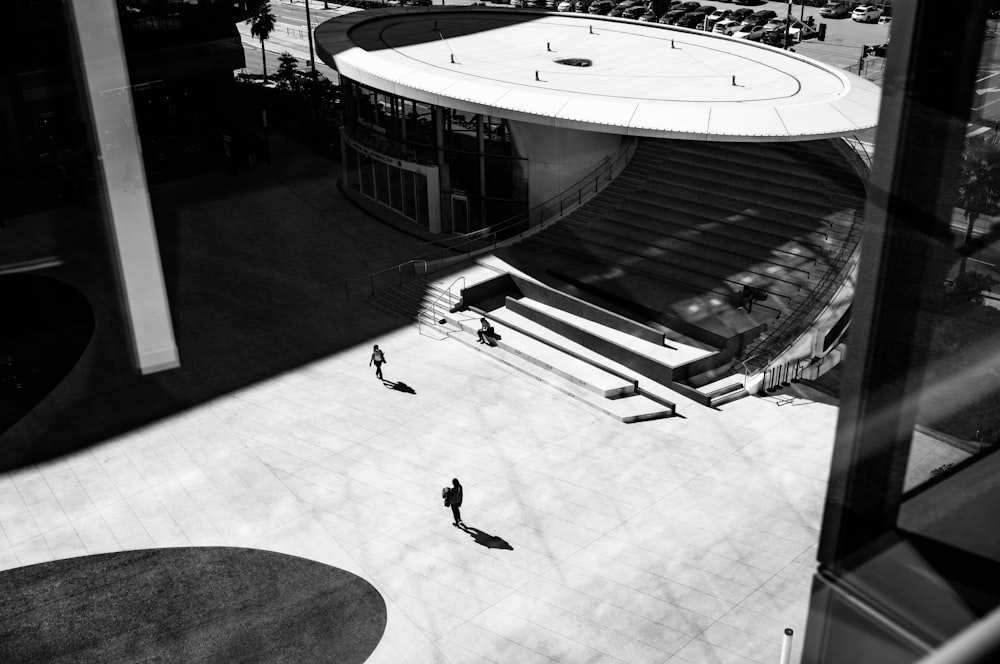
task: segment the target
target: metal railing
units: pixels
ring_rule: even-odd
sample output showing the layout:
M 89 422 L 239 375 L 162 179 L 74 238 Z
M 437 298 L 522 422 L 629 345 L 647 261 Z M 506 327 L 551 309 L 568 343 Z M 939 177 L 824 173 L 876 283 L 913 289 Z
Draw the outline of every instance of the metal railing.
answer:
M 345 286 L 347 299 L 354 297 L 374 295 L 376 292 L 401 285 L 416 278 L 420 274 L 427 274 L 427 262 L 418 258 L 359 278 L 345 280 Z
M 782 375 L 790 371 L 788 366 L 771 367 L 772 362 L 799 337 L 807 332 L 819 310 L 824 306 L 830 293 L 839 282 L 839 278 L 858 246 L 864 216 L 863 209 L 855 212 L 846 236 L 839 250 L 820 277 L 817 284 L 782 321 L 773 332 L 757 343 L 747 349 L 751 356 L 743 362 L 745 368 L 752 372 L 747 378 L 762 372 L 772 375 Z M 845 150 L 838 149 L 848 160 L 852 160 L 850 155 L 856 155 L 858 160 L 853 165 L 863 167 L 858 173 L 867 189 L 867 177 L 863 174 L 871 171 L 872 157 L 864 143 L 856 136 L 842 139 L 849 147 Z M 798 362 L 789 360 L 793 364 Z
M 541 229 L 546 223 L 560 219 L 588 201 L 612 181 L 628 164 L 635 152 L 637 140 L 633 138 L 627 140 L 613 157 L 609 157 L 569 188 L 524 212 L 488 228 L 434 242 L 438 248 L 398 265 L 365 276 L 344 280 L 347 298 L 372 295 L 376 292 L 400 285 L 432 270 L 482 254 L 522 239 L 528 234 Z M 418 264 L 423 266 L 422 271 L 415 269 Z
M 434 299 L 428 308 L 430 312 L 433 321 L 437 324 L 440 321 L 437 314 L 438 306 L 443 297 L 447 296 L 448 300 L 448 312 L 450 313 L 454 307 L 453 292 L 455 285 L 461 282 L 464 288 L 466 283 L 465 276 L 460 275 L 441 293 Z M 421 317 L 418 315 L 418 329 L 421 329 Z

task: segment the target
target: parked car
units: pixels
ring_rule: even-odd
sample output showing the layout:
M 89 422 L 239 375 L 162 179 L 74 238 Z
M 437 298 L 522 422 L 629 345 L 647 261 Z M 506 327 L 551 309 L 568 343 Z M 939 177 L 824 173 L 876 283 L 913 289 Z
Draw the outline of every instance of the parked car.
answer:
M 819 37 L 819 27 L 811 17 L 805 22 L 798 20 L 794 20 L 790 26 L 789 31 L 792 41 L 798 42 L 808 39 Z
M 672 6 L 672 9 L 682 10 L 685 12 L 690 12 L 697 9 L 702 5 L 698 2 L 692 1 L 688 1 L 684 2 L 680 2 L 677 6 Z
M 753 14 L 754 10 L 751 8 L 746 7 L 742 7 L 733 11 L 729 18 L 740 22 L 744 21 L 747 17 Z
M 788 42 L 795 43 L 818 36 L 819 31 L 815 24 L 811 25 L 798 19 L 793 19 L 789 25 L 787 32 L 789 35 Z M 785 42 L 786 28 L 787 18 L 776 23 L 772 21 L 765 25 L 765 31 L 761 41 L 776 46 L 783 46 Z
M 772 19 L 777 18 L 777 13 L 772 10 L 760 10 L 752 13 L 748 18 L 744 20 L 744 23 L 748 23 L 753 18 L 754 23 L 762 26 Z
M 641 0 L 622 0 L 610 11 L 608 15 L 614 17 L 621 17 L 626 10 L 637 6 L 642 7 Z
M 717 23 L 721 20 L 728 18 L 734 11 L 730 9 L 717 9 L 706 18 L 708 30 L 713 30 L 716 23 Z
M 853 10 L 851 17 L 853 21 L 869 23 L 876 22 L 884 14 L 882 9 L 873 5 L 860 5 Z
M 788 20 L 787 16 L 781 18 L 775 17 L 763 24 L 765 35 L 775 31 L 783 30 Z
M 697 12 L 687 12 L 673 24 L 679 27 L 694 29 L 700 28 L 703 24 L 705 16 L 704 14 Z
M 764 32 L 764 26 L 759 24 L 743 24 L 732 36 L 739 39 L 745 39 L 749 41 L 759 41 L 762 39 Z
M 641 2 L 637 2 L 635 5 L 627 8 L 622 12 L 622 17 L 629 19 L 638 20 L 647 10 L 645 6 Z
M 614 3 L 610 0 L 595 0 L 590 6 L 587 13 L 598 15 L 607 15 L 614 7 Z
M 663 14 L 658 21 L 661 24 L 665 24 L 672 25 L 686 13 L 683 9 L 674 9 Z
M 594 0 L 576 0 L 574 7 L 574 11 L 582 13 L 587 13 L 591 5 Z
M 636 20 L 643 22 L 650 22 L 654 23 L 658 21 L 658 18 L 655 13 L 650 7 Z
M 836 2 L 829 2 L 820 8 L 819 12 L 822 17 L 829 18 L 835 18 L 848 16 L 850 13 L 850 7 L 844 2 L 834 1 Z
M 742 21 L 730 19 L 723 19 L 715 24 L 713 31 L 715 34 L 732 35 L 742 27 Z
M 878 24 L 881 25 L 887 26 L 891 25 L 892 17 L 883 14 L 878 20 Z
M 698 13 L 703 15 L 703 20 L 713 13 L 716 9 L 716 7 L 711 5 L 703 5 L 688 13 Z
M 557 5 L 557 11 L 562 12 L 569 12 L 573 11 L 574 6 L 574 2 L 570 0 L 564 0 Z

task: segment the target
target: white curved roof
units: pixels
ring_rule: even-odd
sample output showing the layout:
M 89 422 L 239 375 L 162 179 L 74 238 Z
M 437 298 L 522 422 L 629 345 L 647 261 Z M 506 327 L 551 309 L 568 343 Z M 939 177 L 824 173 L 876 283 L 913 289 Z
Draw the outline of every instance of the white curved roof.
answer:
M 435 7 L 418 9 L 395 8 L 354 13 L 325 22 L 316 31 L 317 50 L 322 60 L 350 79 L 401 96 L 454 109 L 540 124 L 629 135 L 707 140 L 801 140 L 850 134 L 877 124 L 880 90 L 876 85 L 844 71 L 780 49 L 710 33 L 582 14 L 534 12 L 508 9 Z M 594 63 L 588 67 L 567 66 L 556 61 L 565 58 L 585 58 Z

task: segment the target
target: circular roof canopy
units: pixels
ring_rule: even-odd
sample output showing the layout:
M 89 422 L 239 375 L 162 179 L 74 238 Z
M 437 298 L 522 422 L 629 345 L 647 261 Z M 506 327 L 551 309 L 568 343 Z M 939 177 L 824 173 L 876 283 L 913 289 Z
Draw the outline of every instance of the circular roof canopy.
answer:
M 775 141 L 812 139 L 850 134 L 876 125 L 881 89 L 864 79 L 791 52 L 730 37 L 648 23 L 582 14 L 533 12 L 507 9 L 434 7 L 430 8 L 393 8 L 352 13 L 323 23 L 316 31 L 317 50 L 322 60 L 350 79 L 393 94 L 454 109 L 539 124 L 611 133 L 668 138 Z

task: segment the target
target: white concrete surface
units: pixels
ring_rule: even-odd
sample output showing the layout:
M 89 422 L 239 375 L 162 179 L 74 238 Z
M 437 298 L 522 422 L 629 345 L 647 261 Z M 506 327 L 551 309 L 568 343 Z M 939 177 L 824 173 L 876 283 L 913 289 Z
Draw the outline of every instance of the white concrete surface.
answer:
M 710 33 L 592 15 L 483 8 L 468 10 L 438 7 L 417 9 L 397 8 L 360 12 L 332 19 L 316 29 L 317 51 L 326 62 L 353 80 L 412 99 L 469 112 L 554 126 L 609 133 L 704 140 L 796 140 L 850 134 L 876 125 L 880 92 L 876 85 L 845 72 L 791 52 Z M 587 58 L 594 64 L 588 67 L 565 66 L 556 61 L 563 58 Z

